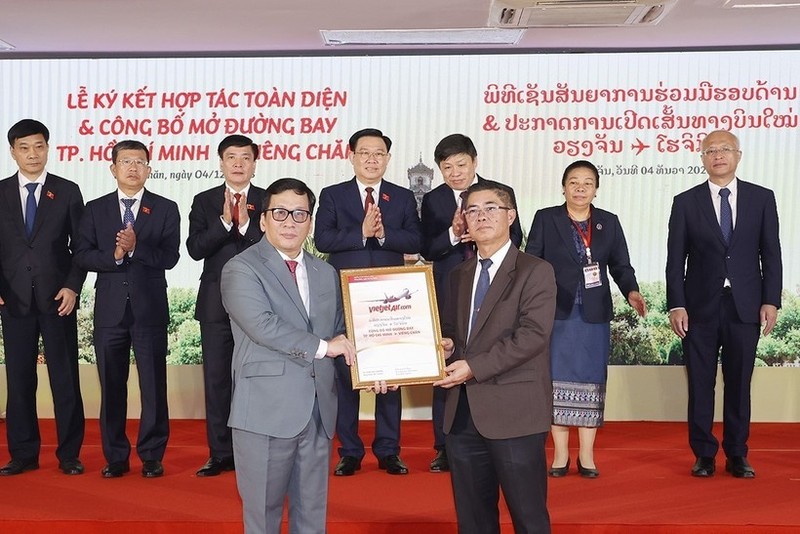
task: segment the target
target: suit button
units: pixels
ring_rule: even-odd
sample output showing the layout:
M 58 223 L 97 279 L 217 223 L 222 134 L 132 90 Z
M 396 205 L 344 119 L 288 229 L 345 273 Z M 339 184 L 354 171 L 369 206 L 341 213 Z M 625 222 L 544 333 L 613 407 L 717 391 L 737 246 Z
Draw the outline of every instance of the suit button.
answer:
M 128 281 L 124 281 L 123 284 L 123 286 L 127 286 L 129 285 Z
M 27 266 L 26 269 L 27 271 L 31 271 L 32 269 L 32 267 L 31 266 Z

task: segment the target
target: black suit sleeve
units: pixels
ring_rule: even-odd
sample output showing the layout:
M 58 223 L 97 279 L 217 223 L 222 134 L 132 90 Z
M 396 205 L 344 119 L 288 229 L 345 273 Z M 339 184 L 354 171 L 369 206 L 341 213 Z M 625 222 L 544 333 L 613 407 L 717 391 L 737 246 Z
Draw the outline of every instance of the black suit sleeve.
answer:
M 211 200 L 205 201 L 200 195 L 196 195 L 192 204 L 189 216 L 189 233 L 186 244 L 189 255 L 195 260 L 201 260 L 217 252 L 229 237 L 229 233 L 219 218 L 218 210 L 209 205 Z M 251 220 L 248 233 L 253 225 Z
M 70 226 L 68 232 L 70 237 L 69 248 L 71 253 L 74 257 L 76 251 L 81 218 L 84 212 L 84 202 L 79 188 L 75 186 L 73 194 L 71 195 L 68 209 L 69 211 L 67 222 Z M 64 286 L 70 289 L 76 293 L 80 293 L 87 274 L 86 270 L 80 268 L 76 262 L 72 261 L 70 270 L 64 284 Z
M 98 232 L 103 226 L 103 222 L 98 220 L 98 201 L 91 201 L 86 208 L 80 222 L 78 242 L 74 258 L 79 267 L 87 271 L 98 272 L 117 272 L 122 267 L 116 263 L 114 256 L 114 245 L 109 249 L 100 248 L 106 245 L 100 243 Z
M 781 304 L 782 280 L 782 256 L 779 237 L 779 223 L 775 196 L 773 192 L 769 190 L 764 210 L 764 214 L 760 237 L 760 256 L 763 282 L 762 287 L 762 304 L 770 304 L 780 308 Z
M 630 262 L 629 252 L 623 230 L 618 217 L 613 217 L 615 232 L 615 237 L 608 260 L 608 266 L 610 274 L 626 299 L 629 293 L 633 291 L 639 291 L 639 287 L 635 276 L 635 272 Z
M 686 308 L 686 303 L 684 289 L 684 283 L 686 264 L 686 260 L 688 253 L 688 240 L 686 218 L 684 211 L 684 202 L 677 196 L 673 201 L 668 227 L 666 275 L 667 295 L 667 309 Z
M 542 211 L 540 210 L 535 213 L 528 236 L 525 251 L 526 253 L 540 258 L 544 258 L 544 232 L 542 218 Z
M 450 230 L 455 212 L 448 214 L 439 209 L 435 206 L 436 200 L 432 198 L 433 193 L 424 195 L 421 208 L 422 230 L 421 254 L 426 260 L 435 261 L 440 259 L 452 251 L 453 247 L 450 236 Z

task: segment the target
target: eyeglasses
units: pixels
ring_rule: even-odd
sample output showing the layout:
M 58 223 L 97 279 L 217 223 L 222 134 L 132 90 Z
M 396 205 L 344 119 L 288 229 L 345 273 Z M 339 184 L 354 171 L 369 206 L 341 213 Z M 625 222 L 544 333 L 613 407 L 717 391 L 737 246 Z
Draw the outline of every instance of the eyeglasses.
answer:
M 126 158 L 126 159 L 117 160 L 116 164 L 122 166 L 127 167 L 134 166 L 141 167 L 145 167 L 149 164 L 147 161 L 139 159 L 130 159 Z
M 474 220 L 478 218 L 482 215 L 485 215 L 488 219 L 496 220 L 500 214 L 500 210 L 504 210 L 508 211 L 514 208 L 502 206 L 488 206 L 481 208 L 473 206 L 466 209 L 464 212 L 465 217 L 470 220 Z
M 381 151 L 372 152 L 364 150 L 362 150 L 355 153 L 361 162 L 365 162 L 371 159 L 373 159 L 377 161 L 381 161 L 388 157 L 388 153 Z
M 736 148 L 728 147 L 723 147 L 719 148 L 712 148 L 701 151 L 702 156 L 707 156 L 714 157 L 718 155 L 726 156 L 740 151 Z
M 284 221 L 291 215 L 295 223 L 303 223 L 307 221 L 311 215 L 311 212 L 303 209 L 287 210 L 283 208 L 270 208 L 265 211 L 271 212 L 273 220 L 280 222 Z

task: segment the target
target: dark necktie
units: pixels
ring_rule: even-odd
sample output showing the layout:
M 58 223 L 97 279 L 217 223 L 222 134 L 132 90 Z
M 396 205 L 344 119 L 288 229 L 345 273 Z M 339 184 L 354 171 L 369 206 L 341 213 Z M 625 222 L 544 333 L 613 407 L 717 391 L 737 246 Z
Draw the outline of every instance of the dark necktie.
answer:
M 464 242 L 463 257 L 464 260 L 470 259 L 475 256 L 474 242 Z M 461 203 L 460 208 L 462 212 L 466 209 L 467 190 L 460 192 Z
M 298 264 L 298 262 L 293 260 L 285 260 L 285 262 L 296 284 L 297 284 L 297 276 L 296 271 Z
M 366 213 L 368 210 L 369 206 L 374 204 L 374 199 L 372 194 L 374 190 L 372 187 L 367 187 L 366 189 L 365 187 L 366 195 L 366 196 L 364 204 L 364 212 Z
M 718 192 L 721 198 L 720 203 L 720 226 L 725 243 L 728 244 L 733 230 L 732 211 L 729 199 L 731 192 L 728 188 L 723 188 Z
M 121 201 L 125 207 L 125 210 L 123 216 L 123 229 L 127 228 L 130 223 L 132 227 L 135 222 L 134 214 L 131 208 L 136 201 L 136 199 L 132 199 L 124 198 L 126 199 L 121 199 Z
M 233 210 L 231 214 L 232 223 L 233 225 L 233 229 L 237 230 L 237 235 L 240 222 L 239 219 L 239 204 L 242 194 L 240 193 L 235 193 L 234 196 Z
M 480 259 L 481 269 L 475 291 L 473 305 L 473 311 L 471 320 L 470 333 L 471 333 L 481 306 L 490 285 L 489 274 L 488 270 L 492 264 L 492 259 Z
M 27 237 L 30 238 L 33 232 L 34 225 L 37 208 L 35 193 L 38 183 L 30 183 L 25 185 L 25 187 L 28 191 L 28 195 L 26 201 L 25 224 Z

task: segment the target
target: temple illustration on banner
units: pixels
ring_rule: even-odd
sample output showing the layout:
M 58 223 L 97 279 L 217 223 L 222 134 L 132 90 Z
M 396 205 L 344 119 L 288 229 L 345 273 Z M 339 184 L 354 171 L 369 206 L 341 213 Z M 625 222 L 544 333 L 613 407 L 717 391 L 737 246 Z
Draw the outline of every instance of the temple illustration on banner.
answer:
M 434 173 L 433 168 L 426 166 L 422 160 L 422 155 L 420 152 L 419 162 L 415 165 L 407 170 L 409 184 L 409 188 L 414 194 L 417 205 L 417 210 L 420 214 L 423 196 L 432 189 L 432 184 Z

